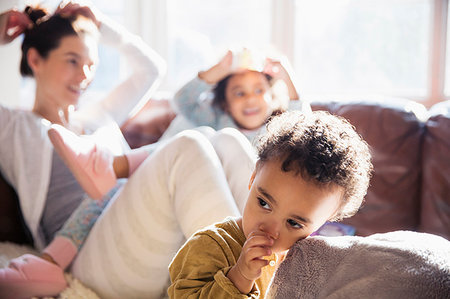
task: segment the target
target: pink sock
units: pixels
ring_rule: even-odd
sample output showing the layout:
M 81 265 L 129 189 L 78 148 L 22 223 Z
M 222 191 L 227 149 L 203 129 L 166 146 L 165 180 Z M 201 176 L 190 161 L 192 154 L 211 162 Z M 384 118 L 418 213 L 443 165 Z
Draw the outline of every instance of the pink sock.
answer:
M 0 269 L 0 298 L 27 298 L 56 296 L 57 295 L 66 288 L 67 284 L 65 279 L 63 270 L 59 266 L 31 254 L 26 254 L 11 260 L 8 267 Z
M 128 161 L 129 167 L 129 175 L 130 177 L 139 166 L 149 155 L 149 154 L 146 150 L 142 149 L 138 149 L 129 152 L 125 155 Z
M 60 236 L 56 236 L 50 244 L 44 249 L 44 253 L 50 255 L 57 264 L 64 270 L 72 261 L 77 253 L 77 248 L 72 241 L 65 237 Z

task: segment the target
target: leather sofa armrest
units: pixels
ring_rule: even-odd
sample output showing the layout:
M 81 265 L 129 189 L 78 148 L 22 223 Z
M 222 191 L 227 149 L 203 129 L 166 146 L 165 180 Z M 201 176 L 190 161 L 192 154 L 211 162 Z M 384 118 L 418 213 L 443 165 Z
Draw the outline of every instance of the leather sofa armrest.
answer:
M 423 144 L 422 155 L 423 155 L 422 164 L 422 182 L 420 224 L 419 230 L 425 232 L 433 233 L 444 237 L 450 240 L 450 101 L 445 101 L 435 105 L 430 110 L 430 115 L 426 123 L 426 132 Z

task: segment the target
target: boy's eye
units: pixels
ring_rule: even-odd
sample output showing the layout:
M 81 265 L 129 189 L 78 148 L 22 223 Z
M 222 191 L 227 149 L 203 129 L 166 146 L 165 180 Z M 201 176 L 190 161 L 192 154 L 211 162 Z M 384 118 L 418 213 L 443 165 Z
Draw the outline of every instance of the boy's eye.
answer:
M 264 199 L 258 197 L 259 204 L 262 208 L 266 209 L 270 209 L 270 207 L 267 202 L 263 200 Z
M 287 221 L 290 226 L 297 229 L 303 228 L 303 226 L 295 221 L 291 219 L 288 219 Z

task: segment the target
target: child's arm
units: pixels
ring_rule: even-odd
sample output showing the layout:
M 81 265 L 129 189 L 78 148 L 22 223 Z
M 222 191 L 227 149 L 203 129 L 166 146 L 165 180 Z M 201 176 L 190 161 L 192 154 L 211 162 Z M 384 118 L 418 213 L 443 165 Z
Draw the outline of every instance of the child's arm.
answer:
M 215 84 L 227 76 L 232 73 L 232 64 L 233 56 L 231 51 L 229 50 L 226 54 L 218 63 L 207 70 L 202 72 L 199 72 L 198 77 L 204 81 L 210 84 Z
M 210 101 L 205 98 L 212 90 L 213 86 L 196 77 L 181 88 L 175 95 L 173 99 L 174 108 L 177 114 L 181 114 L 194 124 L 198 126 L 202 125 L 211 126 L 213 127 L 216 120 L 217 119 L 216 114 L 212 106 Z
M 196 125 L 205 125 L 213 127 L 216 127 L 220 116 L 209 100 L 202 97 L 207 93 L 211 91 L 214 85 L 219 81 L 231 73 L 231 64 L 232 56 L 230 50 L 218 63 L 207 70 L 198 73 L 198 77 L 195 78 L 182 87 L 174 96 L 173 101 L 176 110 Z
M 250 292 L 252 289 L 256 280 L 261 276 L 262 268 L 270 263 L 262 257 L 269 256 L 273 253 L 269 247 L 273 244 L 273 240 L 265 233 L 260 231 L 255 231 L 250 233 L 244 245 L 240 256 L 236 264 L 230 270 L 227 275 L 227 276 L 240 291 L 245 294 Z
M 275 80 L 280 79 L 284 81 L 288 89 L 289 96 L 290 100 L 299 100 L 299 95 L 292 78 L 293 71 L 287 62 L 281 63 L 281 61 L 269 58 L 267 58 L 265 67 L 263 72 L 273 77 Z

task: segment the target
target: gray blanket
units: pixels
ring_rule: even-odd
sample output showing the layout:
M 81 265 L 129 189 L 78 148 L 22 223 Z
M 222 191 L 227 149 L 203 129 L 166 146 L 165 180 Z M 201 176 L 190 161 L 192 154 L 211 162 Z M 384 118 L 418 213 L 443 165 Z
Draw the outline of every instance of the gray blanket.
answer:
M 285 260 L 280 266 L 268 290 L 268 298 L 409 298 L 450 298 L 450 241 L 434 235 L 407 231 L 397 231 L 392 233 L 378 234 L 367 237 L 346 236 L 338 237 L 313 237 L 299 241 L 291 248 Z

